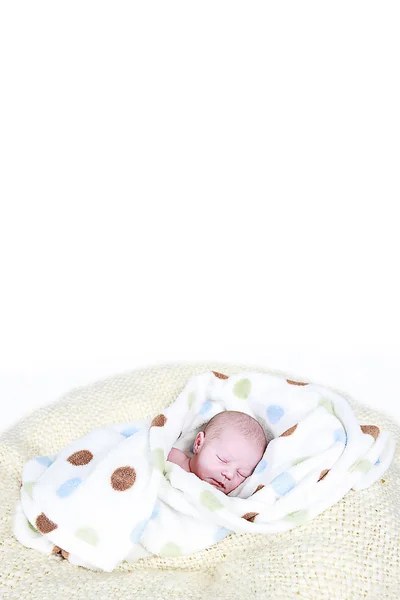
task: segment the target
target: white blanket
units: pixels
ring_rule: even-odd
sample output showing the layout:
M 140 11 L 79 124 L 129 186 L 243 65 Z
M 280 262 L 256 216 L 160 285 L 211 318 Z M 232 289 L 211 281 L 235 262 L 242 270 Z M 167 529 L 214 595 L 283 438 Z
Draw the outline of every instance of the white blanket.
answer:
M 231 532 L 269 533 L 282 531 L 304 524 L 338 501 L 351 489 L 359 490 L 373 484 L 386 471 L 393 457 L 395 444 L 389 433 L 371 424 L 360 425 L 348 403 L 341 395 L 321 386 L 290 381 L 283 378 L 262 373 L 244 373 L 227 377 L 219 373 L 209 372 L 191 378 L 174 403 L 153 419 L 106 426 L 92 431 L 60 451 L 57 455 L 37 457 L 25 464 L 22 476 L 21 498 L 16 508 L 13 532 L 22 544 L 46 553 L 59 552 L 72 563 L 90 568 L 111 571 L 123 560 L 134 560 L 147 555 L 174 556 L 193 553 L 216 543 Z M 248 413 L 261 423 L 269 441 L 265 454 L 252 475 L 228 496 L 166 459 L 173 445 L 189 454 L 195 436 L 212 417 L 223 410 L 236 410 Z

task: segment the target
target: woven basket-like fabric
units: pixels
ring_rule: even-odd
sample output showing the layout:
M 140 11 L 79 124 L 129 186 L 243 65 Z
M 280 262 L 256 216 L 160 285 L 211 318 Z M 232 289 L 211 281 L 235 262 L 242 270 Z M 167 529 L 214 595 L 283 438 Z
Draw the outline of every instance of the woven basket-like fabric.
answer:
M 19 494 L 20 477 L 23 464 L 33 456 L 53 453 L 74 439 L 84 435 L 90 430 L 108 423 L 133 420 L 157 414 L 177 397 L 190 376 L 214 369 L 228 375 L 244 371 L 273 372 L 263 368 L 212 363 L 208 364 L 159 366 L 116 376 L 71 392 L 59 401 L 30 415 L 0 437 L 0 598 L 4 600 L 71 600 L 75 599 L 128 600 L 248 599 L 283 600 L 295 599 L 320 600 L 392 600 L 400 598 L 400 427 L 386 416 L 359 405 L 346 396 L 361 423 L 383 426 L 392 432 L 397 442 L 395 458 L 385 477 L 366 490 L 349 492 L 342 500 L 309 523 L 284 533 L 265 535 L 238 534 L 232 535 L 211 548 L 188 557 L 145 559 L 133 564 L 124 563 L 112 573 L 95 572 L 73 566 L 58 555 L 48 556 L 24 547 L 15 540 L 12 534 L 12 513 Z M 305 380 L 288 373 L 279 373 L 291 379 Z

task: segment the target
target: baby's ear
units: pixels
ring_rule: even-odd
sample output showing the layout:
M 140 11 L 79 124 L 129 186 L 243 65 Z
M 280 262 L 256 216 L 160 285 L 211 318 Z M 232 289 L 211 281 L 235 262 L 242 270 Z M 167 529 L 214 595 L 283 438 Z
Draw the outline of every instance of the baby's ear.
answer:
M 205 437 L 204 432 L 202 432 L 202 431 L 198 433 L 195 439 L 193 446 L 194 454 L 198 453 L 201 449 L 203 445 Z

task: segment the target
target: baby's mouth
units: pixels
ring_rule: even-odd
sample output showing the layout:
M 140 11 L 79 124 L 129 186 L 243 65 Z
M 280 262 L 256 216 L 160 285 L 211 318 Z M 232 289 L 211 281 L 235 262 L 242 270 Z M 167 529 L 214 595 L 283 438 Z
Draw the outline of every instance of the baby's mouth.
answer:
M 219 487 L 222 487 L 224 489 L 225 487 L 223 483 L 222 485 L 222 483 L 218 481 L 213 478 L 210 479 Z

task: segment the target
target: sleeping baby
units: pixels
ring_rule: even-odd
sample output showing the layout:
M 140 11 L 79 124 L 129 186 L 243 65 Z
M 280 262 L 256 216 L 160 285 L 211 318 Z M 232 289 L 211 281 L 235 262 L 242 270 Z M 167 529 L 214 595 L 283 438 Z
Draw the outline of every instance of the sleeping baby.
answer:
M 267 446 L 266 438 L 262 427 L 255 419 L 244 413 L 236 411 L 224 411 L 214 416 L 206 425 L 204 431 L 198 432 L 193 445 L 193 457 L 189 458 L 180 449 L 172 448 L 168 456 L 168 461 L 175 463 L 188 472 L 192 472 L 201 479 L 209 483 L 227 495 L 238 487 L 246 478 L 250 476 L 261 459 Z
M 193 554 L 209 548 L 230 532 L 264 534 L 283 532 L 306 523 L 341 499 L 350 490 L 362 490 L 380 479 L 394 456 L 395 442 L 388 432 L 375 425 L 361 425 L 344 397 L 329 388 L 294 382 L 267 374 L 246 372 L 224 380 L 209 371 L 190 379 L 175 401 L 155 417 L 103 426 L 92 430 L 82 437 L 71 441 L 56 454 L 33 456 L 23 467 L 20 497 L 15 510 L 13 531 L 20 543 L 49 555 L 59 553 L 75 565 L 111 572 L 124 560 L 131 562 L 148 556 L 177 557 Z M 185 455 L 186 450 L 193 441 L 193 451 Z M 244 412 L 230 410 L 238 405 Z M 171 448 L 176 439 L 177 448 Z

